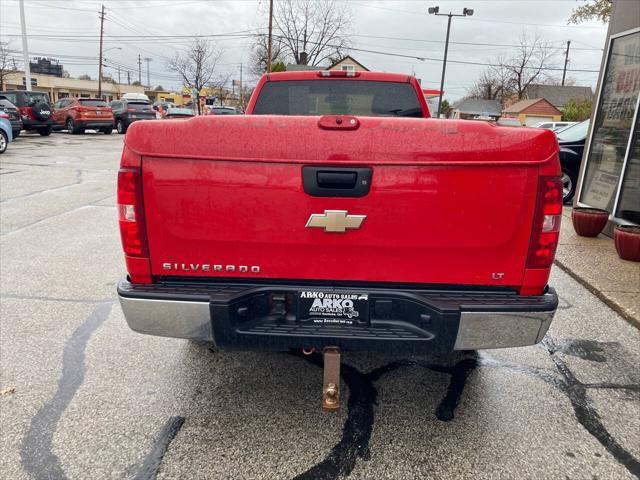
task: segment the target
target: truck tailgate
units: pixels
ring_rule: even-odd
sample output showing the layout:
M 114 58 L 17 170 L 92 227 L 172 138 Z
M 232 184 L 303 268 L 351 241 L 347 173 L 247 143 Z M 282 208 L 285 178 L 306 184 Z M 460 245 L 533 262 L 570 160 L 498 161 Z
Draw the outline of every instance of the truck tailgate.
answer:
M 133 125 L 126 140 L 127 148 L 142 156 L 142 187 L 151 272 L 156 277 L 225 277 L 359 281 L 465 285 L 519 286 L 523 278 L 535 208 L 539 169 L 557 156 L 557 143 L 552 133 L 536 129 L 496 127 L 478 122 L 383 118 L 355 118 L 357 128 L 340 130 L 321 128 L 331 117 L 239 117 L 198 118 L 185 122 L 141 122 Z M 303 168 L 310 166 L 343 172 L 362 167 L 371 169 L 369 192 L 362 197 L 316 196 L 304 192 Z M 347 216 L 365 216 L 357 228 L 347 228 L 342 232 L 324 231 L 332 211 L 337 211 L 344 228 Z M 153 143 L 153 138 L 180 138 L 178 147 Z M 315 213 L 320 229 L 308 220 Z

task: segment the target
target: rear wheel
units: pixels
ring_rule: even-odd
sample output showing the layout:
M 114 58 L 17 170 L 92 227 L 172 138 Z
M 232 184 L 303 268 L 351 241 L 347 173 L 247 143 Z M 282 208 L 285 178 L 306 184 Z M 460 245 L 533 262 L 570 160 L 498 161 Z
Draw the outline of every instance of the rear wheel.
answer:
M 51 127 L 40 127 L 42 128 L 38 128 L 37 131 L 41 136 L 48 136 L 50 135 L 52 131 Z
M 83 133 L 82 129 L 76 126 L 72 118 L 68 118 L 65 124 L 66 126 L 67 132 L 71 134 L 76 134 Z
M 573 199 L 575 192 L 577 178 L 576 173 L 568 169 L 563 168 L 561 177 L 563 188 L 563 203 L 569 203 Z
M 112 128 L 110 127 L 108 128 L 106 128 L 102 130 L 105 135 L 110 135 L 112 132 Z
M 7 134 L 3 131 L 0 131 L 0 154 L 4 153 L 6 151 L 8 143 L 8 138 Z
M 13 137 L 14 139 L 18 137 L 19 137 L 19 136 L 21 132 L 21 130 L 17 129 L 19 130 L 12 130 Z
M 121 119 L 118 119 L 116 123 L 116 129 L 119 134 L 125 134 L 126 132 L 126 127 Z

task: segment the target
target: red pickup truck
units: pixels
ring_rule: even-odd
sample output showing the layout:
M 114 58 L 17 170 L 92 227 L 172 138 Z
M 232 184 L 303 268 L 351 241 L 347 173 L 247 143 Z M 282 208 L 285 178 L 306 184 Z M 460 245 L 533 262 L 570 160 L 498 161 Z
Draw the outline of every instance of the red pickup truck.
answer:
M 128 274 L 117 290 L 129 327 L 140 333 L 210 341 L 221 347 L 273 349 L 336 347 L 408 354 L 532 345 L 543 339 L 558 305 L 556 292 L 547 285 L 559 235 L 562 201 L 557 139 L 551 130 L 499 127 L 481 122 L 431 119 L 418 82 L 410 76 L 379 72 L 279 72 L 262 77 L 243 116 L 200 116 L 187 121 L 137 122 L 127 132 L 118 179 L 119 221 Z

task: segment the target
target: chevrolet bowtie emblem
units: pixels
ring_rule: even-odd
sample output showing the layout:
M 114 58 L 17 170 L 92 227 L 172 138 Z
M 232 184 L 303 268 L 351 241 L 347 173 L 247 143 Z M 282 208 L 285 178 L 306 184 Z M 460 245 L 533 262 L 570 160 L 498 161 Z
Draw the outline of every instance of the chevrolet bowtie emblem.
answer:
M 324 228 L 324 232 L 344 232 L 348 229 L 359 229 L 367 215 L 348 215 L 348 211 L 338 210 L 325 210 L 323 214 L 311 214 L 307 222 L 306 227 L 309 228 L 313 227 L 320 228 Z

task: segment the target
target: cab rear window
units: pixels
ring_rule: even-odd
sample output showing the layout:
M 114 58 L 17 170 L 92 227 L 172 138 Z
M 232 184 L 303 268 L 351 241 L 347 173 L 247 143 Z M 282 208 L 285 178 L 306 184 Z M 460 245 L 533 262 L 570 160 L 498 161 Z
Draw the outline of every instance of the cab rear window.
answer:
M 264 83 L 252 114 L 294 115 L 311 116 L 333 114 L 346 114 L 366 116 L 405 117 L 423 117 L 422 108 L 412 84 L 402 83 L 356 80 L 302 80 L 300 81 L 281 81 Z

